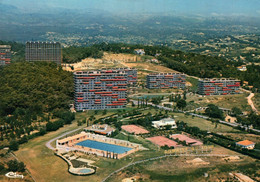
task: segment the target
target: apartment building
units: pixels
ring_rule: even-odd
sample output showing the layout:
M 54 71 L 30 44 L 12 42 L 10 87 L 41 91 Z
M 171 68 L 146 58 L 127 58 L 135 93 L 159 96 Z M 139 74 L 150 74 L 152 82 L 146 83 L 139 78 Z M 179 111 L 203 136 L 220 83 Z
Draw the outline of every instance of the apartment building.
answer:
M 127 90 L 128 86 L 135 84 L 137 77 L 134 75 L 137 74 L 136 70 L 125 68 L 120 68 L 118 69 L 104 69 L 92 71 L 78 71 L 74 73 L 75 97 L 75 107 L 76 111 L 93 110 L 98 110 L 118 108 L 124 108 L 127 103 Z
M 4 66 L 10 64 L 11 60 L 11 46 L 9 45 L 0 45 L 0 66 Z
M 236 94 L 240 93 L 239 88 L 240 90 L 240 81 L 235 79 L 228 79 L 224 78 L 218 79 L 219 78 L 215 78 L 211 79 L 203 79 L 199 80 L 198 89 L 199 94 L 202 95 L 223 95 L 232 94 Z
M 26 42 L 26 61 L 34 62 L 37 61 L 41 61 L 54 62 L 58 64 L 59 65 L 61 64 L 62 60 L 61 44 L 57 42 Z
M 177 73 L 155 73 L 147 75 L 146 80 L 147 84 L 147 88 L 150 89 L 154 89 L 171 88 L 185 88 L 186 80 L 186 76 L 185 74 Z

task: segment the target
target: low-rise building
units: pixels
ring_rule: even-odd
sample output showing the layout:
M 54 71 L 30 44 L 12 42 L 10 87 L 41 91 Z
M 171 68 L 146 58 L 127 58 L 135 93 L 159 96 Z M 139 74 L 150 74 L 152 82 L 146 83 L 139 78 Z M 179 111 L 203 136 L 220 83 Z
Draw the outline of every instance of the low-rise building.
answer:
M 84 129 L 86 132 L 90 131 L 95 133 L 109 136 L 110 135 L 115 131 L 115 128 L 112 127 L 106 124 L 98 125 L 100 124 L 97 124 L 90 126 Z
M 242 148 L 245 148 L 250 150 L 254 149 L 255 145 L 255 143 L 251 141 L 247 140 L 242 140 L 244 141 L 236 142 L 236 146 L 238 146 Z
M 242 65 L 236 68 L 240 71 L 247 71 L 247 69 L 246 65 Z
M 135 54 L 140 55 L 145 55 L 145 53 L 144 49 L 135 49 L 134 52 Z
M 169 127 L 170 125 L 173 130 L 173 128 L 177 128 L 177 126 L 175 120 L 172 118 L 165 118 L 163 119 L 162 119 L 158 121 L 152 121 L 152 126 L 156 128 L 160 129 L 164 128 L 169 125 Z
M 214 78 L 212 79 L 200 79 L 199 82 L 198 87 L 198 91 L 200 95 L 223 95 L 232 94 L 236 94 L 240 93 L 239 88 L 240 90 L 240 81 L 235 79 L 218 78 Z
M 170 88 L 185 88 L 186 80 L 186 76 L 185 74 L 177 73 L 153 73 L 146 76 L 146 85 L 148 89 L 153 89 Z

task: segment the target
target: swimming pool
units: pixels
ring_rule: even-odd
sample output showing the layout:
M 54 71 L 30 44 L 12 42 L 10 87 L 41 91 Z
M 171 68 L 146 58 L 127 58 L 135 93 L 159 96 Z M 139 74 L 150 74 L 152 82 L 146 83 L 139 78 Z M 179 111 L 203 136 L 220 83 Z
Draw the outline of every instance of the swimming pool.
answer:
M 77 145 L 100 150 L 112 152 L 120 154 L 125 153 L 127 151 L 133 150 L 131 149 L 133 148 L 125 147 L 121 146 L 112 144 L 105 143 L 92 140 L 86 140 L 81 142 L 80 142 L 75 145 Z
M 92 170 L 87 168 L 85 169 L 80 169 L 79 172 L 82 173 L 88 173 L 92 172 Z

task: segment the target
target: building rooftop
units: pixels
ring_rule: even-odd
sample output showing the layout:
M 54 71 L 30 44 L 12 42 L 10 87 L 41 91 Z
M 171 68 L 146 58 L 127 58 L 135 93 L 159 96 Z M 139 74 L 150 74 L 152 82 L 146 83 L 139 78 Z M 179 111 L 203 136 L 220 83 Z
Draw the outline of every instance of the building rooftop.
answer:
M 74 72 L 74 75 L 90 74 L 98 74 L 105 73 L 107 74 L 112 73 L 110 74 L 117 73 L 122 73 L 122 74 L 126 73 L 125 71 L 133 70 L 137 70 L 134 68 L 104 68 L 100 69 L 96 70 L 96 69 L 84 71 L 78 71 Z
M 108 134 L 116 130 L 115 129 L 115 128 L 112 127 L 106 124 L 101 125 L 97 124 L 95 125 L 90 126 L 84 129 L 88 131 L 93 131 L 97 133 L 106 134 Z
M 183 73 L 170 72 L 168 73 L 151 73 L 147 76 L 163 75 L 186 75 Z
M 76 135 L 67 137 L 63 139 L 58 140 L 59 143 L 65 143 L 65 142 L 79 138 L 83 136 L 86 136 L 86 133 L 84 132 L 82 132 Z
M 199 81 L 239 81 L 239 82 L 241 81 L 236 79 L 230 78 L 205 78 L 203 79 L 199 79 Z
M 244 145 L 242 146 L 254 145 L 255 143 L 251 141 L 247 140 L 243 140 L 243 141 L 238 142 L 235 144 Z
M 11 46 L 9 45 L 0 45 L 0 48 L 11 48 Z

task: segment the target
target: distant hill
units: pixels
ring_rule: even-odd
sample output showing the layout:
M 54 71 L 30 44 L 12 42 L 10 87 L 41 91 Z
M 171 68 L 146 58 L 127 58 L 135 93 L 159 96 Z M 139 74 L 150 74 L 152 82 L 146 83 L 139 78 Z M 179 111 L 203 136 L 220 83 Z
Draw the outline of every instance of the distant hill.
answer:
M 1 13 L 4 13 L 16 11 L 19 9 L 17 7 L 12 5 L 4 4 L 0 2 L 0 9 Z

